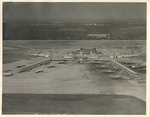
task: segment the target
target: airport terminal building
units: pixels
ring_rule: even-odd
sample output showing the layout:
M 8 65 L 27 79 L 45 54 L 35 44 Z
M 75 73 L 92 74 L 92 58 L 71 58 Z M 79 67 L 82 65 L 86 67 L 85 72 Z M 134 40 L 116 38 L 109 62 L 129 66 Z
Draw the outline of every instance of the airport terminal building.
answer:
M 73 53 L 77 55 L 77 54 L 81 54 L 79 55 L 84 54 L 91 54 L 89 55 L 96 54 L 103 54 L 99 52 L 95 49 L 97 48 L 90 49 L 86 49 L 80 48 L 80 50 L 78 50 L 75 52 Z

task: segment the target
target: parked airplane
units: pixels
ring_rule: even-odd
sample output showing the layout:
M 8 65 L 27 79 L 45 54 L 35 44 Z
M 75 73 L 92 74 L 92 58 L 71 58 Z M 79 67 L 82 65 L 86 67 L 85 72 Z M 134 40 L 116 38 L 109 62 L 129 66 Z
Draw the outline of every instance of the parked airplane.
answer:
M 110 76 L 110 78 L 115 79 L 121 79 L 121 77 L 120 76 L 116 74 L 115 76 Z
M 133 65 L 130 67 L 134 68 L 137 68 L 137 64 Z
M 125 75 L 127 76 L 122 76 L 123 79 L 131 79 L 130 76 L 129 76 Z
M 111 73 L 114 72 L 110 69 L 108 70 L 103 70 L 103 72 Z
M 34 56 L 45 57 L 49 57 L 49 55 L 45 54 L 39 54 L 41 53 L 36 54 L 32 54 L 26 53 L 28 55 Z
M 3 75 L 6 76 L 12 76 L 14 74 L 12 73 L 5 73 L 4 71 Z
M 52 64 L 47 67 L 49 68 L 54 67 L 54 64 Z
M 43 69 L 39 69 L 34 72 L 36 73 L 43 72 Z
M 20 68 L 26 66 L 24 65 L 19 65 L 15 68 Z
M 140 65 L 137 64 L 130 66 L 134 69 L 138 68 L 142 68 L 146 66 L 142 66 Z
M 107 68 L 106 67 L 105 65 L 103 65 L 99 67 L 103 68 Z
M 59 61 L 58 64 L 62 64 L 66 61 Z

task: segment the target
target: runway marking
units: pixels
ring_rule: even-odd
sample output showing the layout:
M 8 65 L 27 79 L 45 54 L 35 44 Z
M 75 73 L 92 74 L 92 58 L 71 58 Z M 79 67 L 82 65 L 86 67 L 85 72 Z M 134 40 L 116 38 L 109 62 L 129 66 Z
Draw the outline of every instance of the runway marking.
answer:
M 79 65 L 78 65 L 72 75 L 71 78 L 71 80 L 73 76 L 78 68 Z

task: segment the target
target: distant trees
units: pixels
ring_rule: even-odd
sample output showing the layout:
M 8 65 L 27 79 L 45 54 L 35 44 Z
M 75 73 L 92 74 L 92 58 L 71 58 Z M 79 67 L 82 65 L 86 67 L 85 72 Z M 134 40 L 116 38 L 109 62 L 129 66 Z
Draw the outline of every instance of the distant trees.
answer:
M 46 40 L 103 40 L 135 40 L 133 39 L 145 40 L 146 38 L 146 25 L 141 23 L 141 24 L 132 23 L 120 22 L 108 22 L 107 25 L 85 25 L 81 23 L 65 23 L 60 25 L 60 24 L 35 24 L 29 23 L 29 24 L 26 22 L 20 23 L 14 22 L 16 23 L 11 22 L 9 23 L 5 22 L 3 25 L 3 39 L 6 40 L 41 40 L 45 39 Z M 87 35 L 89 34 L 109 34 L 105 37 L 99 38 L 88 36 Z

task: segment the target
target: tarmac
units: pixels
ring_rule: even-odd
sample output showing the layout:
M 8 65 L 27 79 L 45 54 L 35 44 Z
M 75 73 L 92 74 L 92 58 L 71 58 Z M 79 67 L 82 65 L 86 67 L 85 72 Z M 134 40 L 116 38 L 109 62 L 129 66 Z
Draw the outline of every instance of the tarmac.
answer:
M 34 59 L 32 60 L 23 60 L 3 65 L 3 71 L 9 70 L 13 70 L 9 72 L 15 73 L 13 74 L 15 75 L 9 77 L 3 76 L 3 94 L 109 94 L 124 95 L 128 95 L 136 97 L 143 100 L 144 101 L 146 101 L 146 88 L 145 83 L 138 84 L 138 80 L 134 80 L 130 79 L 131 80 L 121 79 L 113 79 L 108 76 L 113 75 L 113 73 L 108 74 L 108 73 L 102 71 L 106 68 L 101 68 L 101 63 L 97 64 L 91 63 L 87 64 L 81 63 L 82 64 L 75 63 L 71 63 L 59 64 L 55 61 L 53 61 L 49 64 L 53 64 L 56 66 L 52 68 L 49 68 L 45 65 L 35 68 L 28 72 L 18 73 L 17 74 L 18 68 L 15 67 L 18 65 L 27 64 L 31 64 L 38 60 Z M 40 73 L 35 73 L 36 70 L 41 68 L 45 71 Z M 109 65 L 106 62 L 106 64 L 109 69 L 113 69 L 113 67 Z M 120 73 L 120 70 L 115 72 Z

